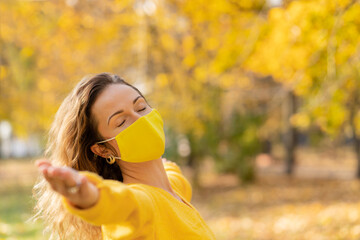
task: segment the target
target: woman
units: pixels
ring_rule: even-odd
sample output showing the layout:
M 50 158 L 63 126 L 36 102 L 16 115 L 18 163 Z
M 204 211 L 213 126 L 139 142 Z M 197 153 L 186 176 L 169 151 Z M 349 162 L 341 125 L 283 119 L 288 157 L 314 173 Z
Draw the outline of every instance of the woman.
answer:
M 51 128 L 46 156 L 49 160 L 40 160 L 35 163 L 44 177 L 34 186 L 34 193 L 37 201 L 35 218 L 43 218 L 52 239 L 129 239 L 148 240 L 152 239 L 169 240 L 215 239 L 211 231 L 195 208 L 190 204 L 191 194 L 191 187 L 176 164 L 161 158 L 165 148 L 165 141 L 162 118 L 156 109 L 151 108 L 140 91 L 116 75 L 104 73 L 85 77 L 66 98 L 59 108 Z

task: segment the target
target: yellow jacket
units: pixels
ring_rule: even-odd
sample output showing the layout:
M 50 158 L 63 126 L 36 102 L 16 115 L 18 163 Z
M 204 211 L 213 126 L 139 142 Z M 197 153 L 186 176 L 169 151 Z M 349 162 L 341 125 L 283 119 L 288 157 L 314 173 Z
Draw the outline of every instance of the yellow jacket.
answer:
M 182 174 L 180 168 L 175 164 L 167 161 L 164 166 L 173 189 L 176 193 L 184 202 L 181 202 L 168 192 L 160 188 L 144 184 L 125 184 L 119 181 L 111 180 L 105 180 L 97 174 L 81 170 L 80 174 L 84 175 L 100 189 L 100 198 L 96 205 L 88 209 L 80 209 L 73 207 L 63 196 L 62 201 L 64 207 L 73 214 L 78 216 L 88 222 L 95 225 L 101 226 L 103 238 L 105 240 L 194 240 L 215 240 L 214 235 L 198 212 L 190 202 L 192 195 L 191 185 Z

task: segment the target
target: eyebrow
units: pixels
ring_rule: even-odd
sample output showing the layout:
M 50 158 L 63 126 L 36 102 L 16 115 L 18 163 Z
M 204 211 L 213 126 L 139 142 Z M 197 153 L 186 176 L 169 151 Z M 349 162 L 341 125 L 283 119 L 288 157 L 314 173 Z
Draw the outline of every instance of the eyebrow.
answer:
M 114 113 L 109 117 L 107 122 L 109 126 L 110 119 L 114 116 L 123 112 L 123 110 L 118 110 L 120 111 L 117 111 Z M 134 105 L 139 98 L 143 98 L 143 97 L 139 95 L 140 96 L 136 97 L 133 101 L 133 103 Z

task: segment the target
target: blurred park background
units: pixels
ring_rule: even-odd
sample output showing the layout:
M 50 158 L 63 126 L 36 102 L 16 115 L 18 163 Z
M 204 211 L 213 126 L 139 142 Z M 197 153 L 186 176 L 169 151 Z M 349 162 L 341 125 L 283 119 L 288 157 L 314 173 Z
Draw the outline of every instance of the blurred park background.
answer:
M 222 0 L 102 0 L 0 0 L 0 239 L 47 239 L 42 234 L 42 222 L 25 222 L 31 216 L 34 201 L 31 197 L 31 189 L 37 177 L 34 160 L 42 155 L 46 142 L 46 133 L 56 111 L 63 99 L 83 76 L 90 73 L 110 72 L 118 74 L 137 87 L 144 93 L 151 105 L 159 109 L 165 121 L 166 139 L 166 158 L 179 164 L 194 187 L 193 203 L 220 240 L 246 239 L 251 240 L 360 240 L 360 56 L 360 1 L 352 0 Z

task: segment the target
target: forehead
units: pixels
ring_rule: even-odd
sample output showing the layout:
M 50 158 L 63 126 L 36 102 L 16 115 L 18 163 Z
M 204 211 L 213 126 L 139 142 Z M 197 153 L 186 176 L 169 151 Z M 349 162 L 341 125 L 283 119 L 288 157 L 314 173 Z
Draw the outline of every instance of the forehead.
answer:
M 102 121 L 102 118 L 106 118 L 110 115 L 115 111 L 122 110 L 128 106 L 133 106 L 133 101 L 139 94 L 138 92 L 129 86 L 122 84 L 111 84 L 104 89 L 97 98 L 92 107 L 91 111 L 95 116 L 98 120 Z

